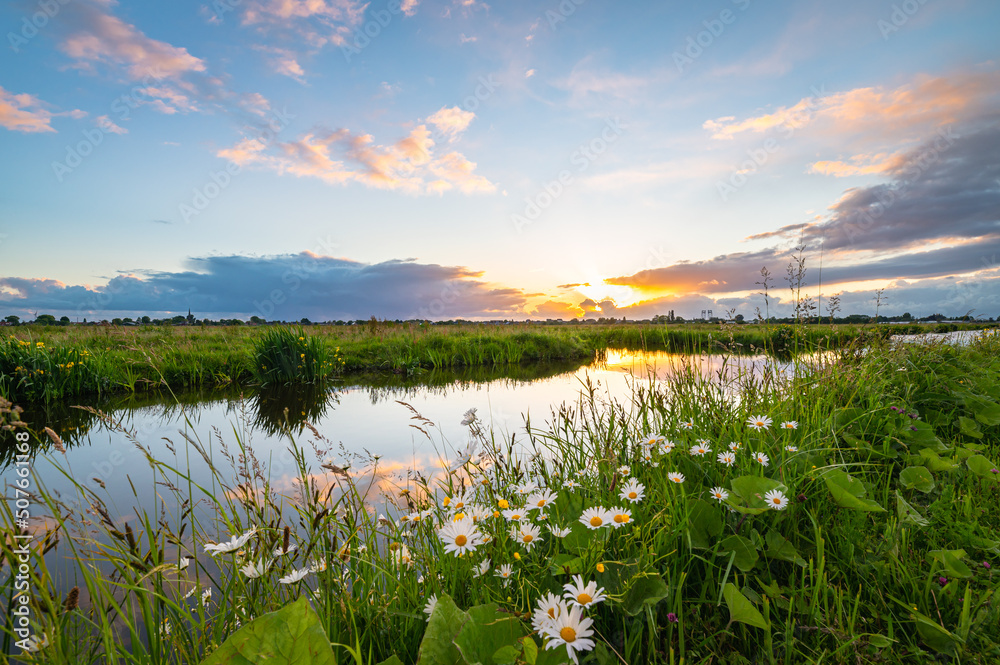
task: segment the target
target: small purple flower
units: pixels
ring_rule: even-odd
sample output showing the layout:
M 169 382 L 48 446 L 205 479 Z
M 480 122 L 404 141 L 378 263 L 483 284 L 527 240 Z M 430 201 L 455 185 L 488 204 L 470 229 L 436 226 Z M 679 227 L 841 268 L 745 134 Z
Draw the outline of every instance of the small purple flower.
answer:
M 991 468 L 991 473 L 997 474 L 1000 473 L 1000 470 L 996 469 L 998 468 L 993 468 L 992 470 Z
M 894 406 L 891 406 L 890 409 L 891 410 L 897 413 L 901 413 L 903 410 L 902 408 Z
M 667 614 L 667 618 L 669 622 L 673 623 L 677 623 L 679 620 L 676 614 L 672 612 Z
M 982 564 L 983 567 L 988 570 L 991 569 L 991 565 L 989 562 L 985 561 L 983 561 Z
M 916 419 L 919 417 L 918 414 L 914 413 L 910 413 L 912 414 L 908 414 L 908 417 L 912 419 Z
M 909 430 L 916 431 L 919 429 L 915 426 L 910 426 Z
M 948 579 L 945 577 L 939 577 L 938 580 L 939 585 L 943 587 L 944 586 L 948 583 Z

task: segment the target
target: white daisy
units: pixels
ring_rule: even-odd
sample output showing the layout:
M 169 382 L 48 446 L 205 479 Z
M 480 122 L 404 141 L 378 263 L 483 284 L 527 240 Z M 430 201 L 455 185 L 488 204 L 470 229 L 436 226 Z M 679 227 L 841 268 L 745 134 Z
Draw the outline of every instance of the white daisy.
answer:
M 477 414 L 476 416 L 477 409 L 474 407 L 466 411 L 461 422 L 462 426 L 466 426 L 471 425 L 477 418 Z
M 428 622 L 437 604 L 438 600 L 436 594 L 432 594 L 428 600 L 424 608 L 423 607 L 423 611 L 427 616 Z
M 203 606 L 210 600 L 212 593 L 211 588 L 207 588 L 201 595 L 201 602 Z
M 694 445 L 690 450 L 690 454 L 693 456 L 703 456 L 708 453 L 711 452 L 711 448 L 701 443 Z
M 678 426 L 683 430 L 693 430 L 694 424 L 693 420 L 688 421 L 681 421 Z
M 783 510 L 788 504 L 788 499 L 780 490 L 772 490 L 765 493 L 765 500 L 769 507 L 775 510 Z
M 772 423 L 772 419 L 763 415 L 759 415 L 757 416 L 752 416 L 746 420 L 749 427 L 759 431 L 768 429 Z
M 288 549 L 286 550 L 283 549 L 282 544 L 278 544 L 273 553 L 273 557 L 277 558 L 278 557 L 294 552 L 298 549 L 298 545 L 295 543 L 289 543 Z
M 545 635 L 549 638 L 545 645 L 545 649 L 552 649 L 561 646 L 565 646 L 568 654 L 574 663 L 579 663 L 576 651 L 588 651 L 594 649 L 595 643 L 590 637 L 594 634 L 590 628 L 593 624 L 593 619 L 587 618 L 582 618 L 582 608 L 575 606 L 567 608 L 563 605 L 558 617 L 551 622 L 545 629 Z
M 644 493 L 645 487 L 634 478 L 629 480 L 629 482 L 623 486 L 618 496 L 623 500 L 638 504 L 644 497 Z
M 754 460 L 758 462 L 765 467 L 769 465 L 769 458 L 765 453 L 758 452 L 753 455 Z
M 526 511 L 519 509 L 509 509 L 502 511 L 503 516 L 509 521 L 520 521 L 526 518 Z
M 547 506 L 555 501 L 557 497 L 555 493 L 548 491 L 539 491 L 529 496 L 526 501 L 526 508 L 528 511 L 535 510 L 543 511 Z
M 539 527 L 528 523 L 521 523 L 513 527 L 511 534 L 513 539 L 517 541 L 526 549 L 530 551 L 536 543 L 541 541 Z
M 572 582 L 564 585 L 564 598 L 574 604 L 584 608 L 606 600 L 603 588 L 598 588 L 595 580 L 585 584 L 584 583 L 581 575 L 573 575 Z
M 602 507 L 599 506 L 585 509 L 578 520 L 590 529 L 595 530 L 602 527 L 609 526 L 612 521 L 613 517 L 610 512 Z
M 308 566 L 310 573 L 324 572 L 327 568 L 327 563 L 325 559 L 318 559 L 312 561 Z
M 793 453 L 798 451 L 798 448 L 795 446 L 789 445 L 784 447 L 787 452 L 793 452 Z
M 294 570 L 287 575 L 277 580 L 282 584 L 291 584 L 300 581 L 306 577 L 310 572 L 308 567 Z
M 482 542 L 482 538 L 473 521 L 473 520 L 465 518 L 445 524 L 438 532 L 439 537 L 445 544 L 445 551 L 459 555 L 467 552 L 472 553 Z
M 673 450 L 676 445 L 676 443 L 669 440 L 664 440 L 662 443 L 662 447 L 665 453 L 669 453 Z
M 490 561 L 491 560 L 487 559 L 482 562 L 475 568 L 473 573 L 474 577 L 480 577 L 488 573 L 490 569 Z
M 631 470 L 629 466 L 624 465 L 617 469 L 618 473 L 623 476 L 628 476 L 631 474 Z
M 679 484 L 683 483 L 685 479 L 684 475 L 678 472 L 669 472 L 667 475 L 669 481 L 674 483 Z
M 26 645 L 24 650 L 30 653 L 35 653 L 49 646 L 49 642 L 46 634 L 42 633 L 41 637 L 35 634 L 29 635 L 26 639 Z M 169 623 L 165 618 L 164 620 L 166 623 L 166 633 L 161 627 L 161 635 L 165 634 L 169 635 L 170 630 Z
M 572 479 L 567 479 L 563 484 L 564 488 L 572 490 L 579 487 L 579 483 Z
M 565 605 L 556 594 L 549 592 L 544 596 L 539 598 L 536 608 L 532 616 L 532 625 L 535 631 L 540 632 L 561 615 Z
M 503 564 L 496 569 L 495 575 L 500 578 L 504 580 L 505 586 L 509 581 L 509 580 L 514 574 L 514 572 L 511 564 Z
M 571 528 L 562 528 L 549 525 L 549 530 L 551 534 L 555 537 L 559 538 L 563 538 L 567 536 L 571 532 Z
M 734 452 L 740 450 L 742 446 L 742 442 L 731 442 L 729 445 L 729 449 Z
M 399 546 L 394 549 L 390 549 L 390 561 L 397 566 L 408 567 L 413 563 L 411 554 L 409 548 L 405 545 L 396 544 Z
M 217 544 L 208 544 L 204 545 L 204 550 L 214 557 L 219 554 L 233 552 L 244 546 L 257 532 L 257 528 L 255 527 L 238 537 L 235 536 L 229 541 Z
M 177 565 L 177 570 L 185 570 L 189 566 L 191 559 L 190 557 L 182 557 Z
M 734 452 L 729 451 L 717 454 L 717 460 L 721 463 L 727 466 L 732 466 L 736 460 L 736 456 Z
M 710 491 L 711 496 L 717 500 L 721 502 L 726 500 L 729 496 L 728 491 L 721 487 L 713 487 Z
M 532 482 L 527 482 L 517 486 L 516 491 L 517 494 L 525 496 L 530 494 L 538 489 L 538 485 Z
M 786 421 L 782 422 L 780 427 L 783 429 L 798 429 L 798 421 Z
M 630 510 L 618 507 L 614 507 L 609 510 L 612 516 L 612 526 L 616 528 L 624 526 L 630 522 L 632 518 Z

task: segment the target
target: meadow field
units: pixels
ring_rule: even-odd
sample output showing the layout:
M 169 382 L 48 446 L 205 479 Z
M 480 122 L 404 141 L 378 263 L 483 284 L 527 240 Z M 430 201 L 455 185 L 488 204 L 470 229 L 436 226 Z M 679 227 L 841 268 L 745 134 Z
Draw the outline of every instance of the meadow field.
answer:
M 4 652 L 31 663 L 319 663 L 467 665 L 587 663 L 1000 663 L 1000 335 L 988 334 L 966 346 L 935 344 L 893 345 L 871 335 L 798 367 L 792 379 L 744 373 L 725 383 L 691 372 L 637 385 L 630 399 L 610 402 L 585 388 L 576 402 L 555 407 L 544 422 L 531 421 L 518 444 L 491 431 L 474 411 L 454 410 L 473 442 L 439 472 L 388 483 L 374 458 L 367 469 L 341 467 L 329 458 L 333 444 L 316 435 L 294 441 L 298 490 L 281 495 L 235 427 L 232 434 L 180 444 L 212 467 L 212 483 L 194 483 L 189 472 L 159 459 L 150 441 L 137 440 L 162 488 L 162 505 L 140 513 L 107 501 L 103 490 L 76 478 L 77 498 L 46 492 L 44 478 L 30 476 L 34 505 L 50 516 L 34 532 L 27 595 L 15 592 L 18 538 L 27 537 L 11 502 L 2 504 L 4 606 L 30 608 L 30 641 L 10 619 L 3 628 Z M 246 333 L 192 331 L 165 334 L 178 346 L 213 345 L 220 357 L 246 342 Z M 348 358 L 363 358 L 380 342 L 356 330 L 314 335 Z M 59 436 L 22 430 L 35 454 L 62 459 Z M 75 588 L 68 592 L 45 563 L 48 550 L 72 560 Z M 409 337 L 414 348 L 426 349 L 462 334 L 407 331 L 386 338 Z M 74 342 L 96 354 L 101 343 L 127 355 L 126 338 L 95 335 Z M 493 341 L 573 339 L 529 330 L 491 332 Z M 4 402 L 0 417 L 17 428 L 18 411 Z
M 226 385 L 309 383 L 340 373 L 365 372 L 419 373 L 422 369 L 518 364 L 571 359 L 588 360 L 598 351 L 610 348 L 741 354 L 767 353 L 788 356 L 796 353 L 839 347 L 856 339 L 940 330 L 940 325 L 824 325 L 726 324 L 498 325 L 476 324 L 434 325 L 375 322 L 344 326 L 313 325 L 297 328 L 285 326 L 153 326 L 131 327 L 101 326 L 22 326 L 0 329 L 0 396 L 18 402 L 165 389 L 176 391 Z M 943 326 L 949 329 L 973 329 L 984 325 Z

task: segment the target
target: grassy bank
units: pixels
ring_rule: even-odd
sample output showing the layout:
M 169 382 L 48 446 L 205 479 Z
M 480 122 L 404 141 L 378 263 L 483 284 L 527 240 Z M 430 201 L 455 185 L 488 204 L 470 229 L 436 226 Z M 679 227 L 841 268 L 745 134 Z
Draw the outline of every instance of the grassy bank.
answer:
M 298 383 L 313 382 L 340 372 L 379 372 L 412 373 L 425 369 L 471 366 L 493 366 L 544 361 L 592 358 L 597 350 L 609 348 L 643 349 L 685 352 L 773 353 L 784 354 L 819 348 L 836 348 L 862 336 L 934 330 L 935 326 L 792 326 L 687 324 L 681 325 L 634 325 L 549 326 L 528 324 L 431 326 L 385 323 L 350 326 L 309 326 L 301 330 L 271 327 L 19 327 L 5 329 L 0 340 L 0 396 L 22 402 L 92 395 L 163 389 L 164 383 L 175 391 L 231 384 Z
M 1000 660 L 1000 375 L 1000 336 L 991 335 L 966 348 L 925 346 L 846 348 L 837 362 L 803 370 L 790 384 L 739 374 L 729 387 L 683 372 L 662 384 L 638 386 L 631 402 L 608 404 L 592 393 L 531 427 L 523 449 L 510 446 L 468 414 L 465 420 L 483 458 L 459 455 L 448 471 L 426 469 L 395 486 L 373 468 L 344 471 L 339 462 L 310 463 L 301 449 L 315 447 L 319 460 L 333 445 L 318 439 L 298 447 L 299 491 L 281 497 L 239 440 L 189 445 L 218 466 L 211 488 L 149 456 L 163 484 L 164 506 L 136 521 L 103 501 L 104 490 L 79 487 L 86 511 L 45 492 L 44 479 L 31 476 L 32 487 L 54 519 L 48 533 L 36 533 L 30 582 L 33 631 L 47 641 L 32 663 L 228 663 L 238 647 L 249 662 L 288 663 L 290 659 L 253 659 L 268 649 L 305 654 L 322 663 L 558 663 L 573 660 L 601 663 L 994 663 Z M 58 553 L 75 558 L 79 596 L 64 596 L 37 554 L 59 532 Z M 559 599 L 576 575 L 596 586 Z M 8 508 L 0 518 L 5 533 L 19 534 Z M 19 563 L 8 544 L 4 576 Z M 185 508 L 205 502 L 208 514 Z M 0 600 L 12 607 L 11 585 Z M 17 638 L 7 623 L 7 648 Z

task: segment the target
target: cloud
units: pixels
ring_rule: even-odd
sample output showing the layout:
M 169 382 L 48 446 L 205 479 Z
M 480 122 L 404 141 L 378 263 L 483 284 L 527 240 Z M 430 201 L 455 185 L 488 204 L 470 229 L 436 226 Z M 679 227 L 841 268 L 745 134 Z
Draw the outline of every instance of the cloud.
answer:
M 105 132 L 117 134 L 124 134 L 128 133 L 128 130 L 116 124 L 106 115 L 102 115 L 95 119 L 97 125 L 105 131 Z
M 91 71 L 97 63 L 123 68 L 131 80 L 140 80 L 148 76 L 159 78 L 177 79 L 188 72 L 205 72 L 205 62 L 190 54 L 187 49 L 150 38 L 130 24 L 90 4 L 78 3 L 73 23 L 74 31 L 65 38 L 60 45 L 60 49 L 76 61 L 75 67 Z
M 12 94 L 0 86 L 0 125 L 9 130 L 27 133 L 39 133 L 56 131 L 51 125 L 52 113 L 44 109 L 41 101 L 28 94 Z
M 252 0 L 246 3 L 242 21 L 244 25 L 254 26 L 264 32 L 277 32 L 287 42 L 303 43 L 309 47 L 317 49 L 327 45 L 341 46 L 347 43 L 347 39 L 362 22 L 369 3 L 352 0 Z M 409 0 L 413 11 L 417 3 Z
M 416 12 L 418 6 L 421 0 L 402 0 L 400 7 L 406 16 L 412 17 Z
M 760 133 L 779 126 L 794 129 L 810 126 L 817 132 L 834 137 L 856 135 L 867 139 L 898 140 L 921 135 L 938 127 L 977 116 L 993 106 L 1000 95 L 1000 70 L 993 68 L 959 72 L 940 77 L 920 75 L 912 82 L 895 88 L 869 87 L 828 94 L 820 89 L 791 106 L 779 108 L 775 111 L 739 120 L 731 116 L 706 121 L 702 127 L 711 131 L 714 139 L 731 139 L 746 132 Z
M 270 56 L 268 60 L 271 69 L 276 73 L 293 79 L 301 83 L 305 83 L 305 72 L 297 60 L 296 54 L 290 50 L 286 49 L 262 45 L 255 45 L 253 49 L 266 53 Z
M 450 108 L 444 107 L 439 110 L 427 118 L 427 122 L 436 127 L 438 131 L 453 140 L 466 130 L 475 117 L 474 112 L 464 110 L 457 106 Z
M 295 140 L 271 146 L 259 139 L 245 138 L 230 148 L 219 150 L 216 155 L 240 165 L 255 165 L 282 174 L 317 178 L 331 184 L 358 182 L 367 186 L 416 194 L 440 194 L 453 189 L 469 194 L 496 192 L 496 186 L 485 177 L 476 173 L 476 164 L 457 151 L 452 151 L 440 156 L 434 153 L 435 143 L 427 126 L 421 123 L 406 136 L 391 145 L 379 145 L 370 134 L 355 134 L 346 129 L 312 132 Z M 461 123 L 461 118 L 450 117 L 442 120 L 446 127 Z
M 353 320 L 376 316 L 380 318 L 500 318 L 522 315 L 526 297 L 522 290 L 495 286 L 482 280 L 482 273 L 467 268 L 395 260 L 371 264 L 304 252 L 300 254 L 258 257 L 238 256 L 214 256 L 188 260 L 189 270 L 178 272 L 154 272 L 118 275 L 101 287 L 73 286 L 49 279 L 0 278 L 0 301 L 5 309 L 34 310 L 92 318 L 142 314 L 186 313 L 189 307 L 199 316 L 224 317 L 257 315 L 269 319 Z
M 530 318 L 559 319 L 570 319 L 577 318 L 583 315 L 583 309 L 570 303 L 548 300 L 536 306 L 529 314 Z

